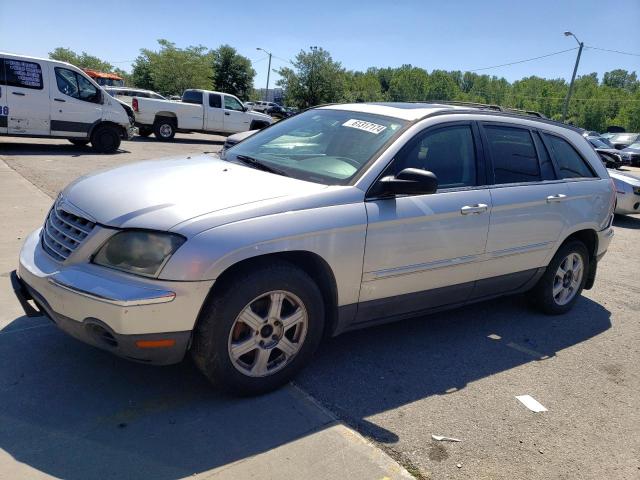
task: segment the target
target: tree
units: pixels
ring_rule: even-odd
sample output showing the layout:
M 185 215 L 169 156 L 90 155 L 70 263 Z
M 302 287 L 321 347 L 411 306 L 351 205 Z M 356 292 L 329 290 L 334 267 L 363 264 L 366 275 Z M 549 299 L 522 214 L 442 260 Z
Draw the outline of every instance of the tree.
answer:
M 423 69 L 409 65 L 405 65 L 395 70 L 390 80 L 388 93 L 390 101 L 419 101 L 426 100 L 429 79 L 427 72 Z
M 635 92 L 640 86 L 635 72 L 628 72 L 627 70 L 619 69 L 604 73 L 603 84 L 609 87 L 621 89 L 624 89 L 630 92 Z
M 48 54 L 51 59 L 69 63 L 80 68 L 88 68 L 103 72 L 110 72 L 114 69 L 113 65 L 95 56 L 89 54 L 84 51 L 79 55 L 71 49 L 60 47 L 58 47 Z
M 145 86 L 165 95 L 181 94 L 184 90 L 192 88 L 207 89 L 211 88 L 213 73 L 213 55 L 203 46 L 189 46 L 184 49 L 177 48 L 175 44 L 167 40 L 161 39 L 157 41 L 160 46 L 160 50 L 141 49 L 141 54 L 136 60 L 132 77 L 137 86 Z
M 344 82 L 345 72 L 340 63 L 333 60 L 329 52 L 321 48 L 315 48 L 307 52 L 301 50 L 292 64 L 293 68 L 287 67 L 280 68 L 277 72 L 281 77 L 276 84 L 284 88 L 287 103 L 293 104 L 300 108 L 304 108 L 325 103 L 337 102 L 344 97 Z
M 228 45 L 223 45 L 212 52 L 213 62 L 213 89 L 235 95 L 244 101 L 248 99 L 252 92 L 253 86 L 253 80 L 256 74 L 248 58 L 238 54 L 236 50 Z

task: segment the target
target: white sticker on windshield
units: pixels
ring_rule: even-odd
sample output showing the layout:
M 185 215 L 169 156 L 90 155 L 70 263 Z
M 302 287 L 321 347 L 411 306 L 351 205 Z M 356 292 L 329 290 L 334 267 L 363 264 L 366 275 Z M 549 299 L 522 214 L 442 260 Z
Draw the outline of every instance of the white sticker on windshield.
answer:
M 350 119 L 341 125 L 345 126 L 358 129 L 372 133 L 376 135 L 383 131 L 388 127 L 361 120 L 354 119 Z

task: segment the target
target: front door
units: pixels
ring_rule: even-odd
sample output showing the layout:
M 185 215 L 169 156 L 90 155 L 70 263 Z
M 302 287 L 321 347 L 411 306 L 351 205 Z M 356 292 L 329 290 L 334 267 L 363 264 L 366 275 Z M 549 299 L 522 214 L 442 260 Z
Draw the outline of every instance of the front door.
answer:
M 471 293 L 485 249 L 491 210 L 491 197 L 488 189 L 484 188 L 484 169 L 481 165 L 478 146 L 477 129 L 471 122 L 455 122 L 419 133 L 398 155 L 383 176 L 394 175 L 405 168 L 419 168 L 433 172 L 438 179 L 439 189 L 435 194 L 372 199 L 366 202 L 368 224 L 361 291 L 357 323 L 368 323 L 384 318 L 414 313 L 422 310 L 465 301 Z
M 74 70 L 56 66 L 51 73 L 52 78 L 51 127 L 51 134 L 55 136 L 72 137 L 86 137 L 94 123 L 101 121 L 103 112 L 101 91 L 82 74 Z
M 4 59 L 0 57 L 0 134 L 6 134 L 8 129 L 8 116 L 7 95 L 7 91 L 5 77 L 4 63 Z
M 207 106 L 205 106 L 206 110 L 206 123 L 205 130 L 212 132 L 224 132 L 224 111 L 222 107 L 222 95 L 215 93 L 210 93 Z
M 3 87 L 3 97 L 6 93 L 7 121 L 8 133 L 14 135 L 49 135 L 50 131 L 49 120 L 49 95 L 48 82 L 44 81 L 48 68 L 48 64 L 34 61 L 27 61 L 5 57 L 4 66 L 6 81 L 6 92 Z
M 248 131 L 250 127 L 250 118 L 244 111 L 244 107 L 239 100 L 234 97 L 228 95 L 224 95 L 224 131 L 234 133 Z

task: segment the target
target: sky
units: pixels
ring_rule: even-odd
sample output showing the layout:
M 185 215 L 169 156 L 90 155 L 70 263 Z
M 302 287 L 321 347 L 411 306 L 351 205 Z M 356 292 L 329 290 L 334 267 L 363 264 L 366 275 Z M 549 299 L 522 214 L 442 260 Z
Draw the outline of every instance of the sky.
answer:
M 251 60 L 256 71 L 255 87 L 265 86 L 268 69 L 266 55 L 256 47 L 273 52 L 272 69 L 283 67 L 301 51 L 316 46 L 324 48 L 347 69 L 363 70 L 371 66 L 383 67 L 410 64 L 430 70 L 473 70 L 522 60 L 576 47 L 578 42 L 562 33 L 569 29 L 587 46 L 633 53 L 637 56 L 585 49 L 582 55 L 578 75 L 598 72 L 600 79 L 604 72 L 617 68 L 640 71 L 640 0 L 481 0 L 334 1 L 272 1 L 110 0 L 103 2 L 83 2 L 63 0 L 0 0 L 0 51 L 44 57 L 57 46 L 88 52 L 128 71 L 141 48 L 157 49 L 157 39 L 166 38 L 180 47 L 200 44 L 212 49 L 226 43 Z M 511 81 L 531 75 L 570 79 L 577 51 L 571 51 L 529 62 L 478 71 Z M 279 77 L 272 72 L 270 86 Z

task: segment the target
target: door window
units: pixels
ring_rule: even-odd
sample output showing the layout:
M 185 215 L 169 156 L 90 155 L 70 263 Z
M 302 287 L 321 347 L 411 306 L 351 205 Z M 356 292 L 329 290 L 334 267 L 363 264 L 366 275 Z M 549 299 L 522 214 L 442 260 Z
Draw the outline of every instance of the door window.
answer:
M 542 177 L 539 163 L 531 135 L 528 129 L 487 125 L 484 127 L 493 164 L 494 184 L 503 184 L 541 181 Z
M 552 153 L 558 167 L 561 178 L 591 178 L 595 176 L 591 169 L 577 152 L 567 141 L 557 136 L 543 133 L 544 138 Z
M 202 105 L 203 103 L 203 92 L 199 91 L 185 91 L 182 98 L 182 102 L 185 103 L 189 103 Z
M 472 186 L 477 184 L 476 158 L 474 142 L 471 125 L 456 125 L 428 132 L 420 136 L 415 140 L 410 142 L 394 161 L 390 174 L 396 175 L 405 168 L 416 168 L 430 171 L 436 175 L 439 189 Z
M 101 97 L 99 88 L 97 88 L 83 76 L 71 70 L 64 68 L 56 67 L 55 70 L 57 87 L 60 92 L 70 97 L 84 101 L 94 103 L 100 103 Z
M 215 94 L 210 94 L 209 97 L 209 106 L 212 108 L 222 108 L 221 97 L 221 95 Z
M 225 109 L 229 110 L 244 111 L 244 107 L 243 106 L 238 100 L 233 97 L 232 97 L 225 95 L 224 97 Z
M 42 90 L 43 86 L 42 71 L 41 67 L 38 63 L 9 59 L 4 59 L 4 67 L 5 79 L 7 86 Z
M 5 85 L 6 81 L 5 76 L 4 59 L 2 58 L 0 58 L 0 85 Z

